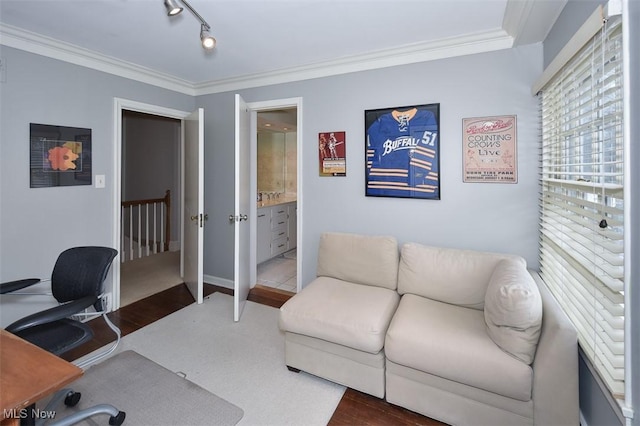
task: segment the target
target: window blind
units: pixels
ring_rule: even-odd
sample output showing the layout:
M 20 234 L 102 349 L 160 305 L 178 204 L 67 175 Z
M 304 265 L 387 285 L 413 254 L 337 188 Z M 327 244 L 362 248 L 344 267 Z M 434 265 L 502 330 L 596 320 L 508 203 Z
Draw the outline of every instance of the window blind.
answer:
M 578 332 L 579 344 L 615 398 L 624 398 L 624 270 L 623 103 L 622 24 L 619 16 L 608 19 L 602 28 L 546 85 L 540 92 L 542 139 L 541 166 L 541 184 L 540 260 L 541 276 L 573 322 Z

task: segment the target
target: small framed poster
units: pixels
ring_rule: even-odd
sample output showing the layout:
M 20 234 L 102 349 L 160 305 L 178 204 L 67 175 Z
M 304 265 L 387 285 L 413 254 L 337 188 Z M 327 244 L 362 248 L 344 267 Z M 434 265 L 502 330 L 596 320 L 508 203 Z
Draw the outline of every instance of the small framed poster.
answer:
M 343 131 L 336 131 L 334 132 L 327 132 L 319 133 L 318 142 L 319 154 L 320 176 L 346 176 L 346 133 Z
M 517 183 L 517 124 L 515 115 L 506 115 L 504 116 L 496 116 L 467 118 L 463 118 L 463 182 L 502 183 Z

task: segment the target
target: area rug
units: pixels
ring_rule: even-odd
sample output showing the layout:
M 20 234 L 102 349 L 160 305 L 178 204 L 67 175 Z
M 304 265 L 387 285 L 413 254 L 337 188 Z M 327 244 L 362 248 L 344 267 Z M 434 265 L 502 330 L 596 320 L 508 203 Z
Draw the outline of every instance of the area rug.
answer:
M 71 384 L 72 390 L 83 393 L 81 399 L 77 406 L 70 408 L 63 407 L 57 411 L 62 418 L 74 411 L 105 403 L 115 406 L 118 410 L 126 412 L 125 425 L 236 425 L 243 415 L 243 410 L 186 379 L 131 350 L 127 350 L 116 355 L 103 362 L 88 369 L 83 377 Z M 109 415 L 100 415 L 79 424 L 88 425 L 107 424 Z
M 215 293 L 205 299 L 202 305 L 193 304 L 123 338 L 118 351 L 133 350 L 174 372 L 179 373 L 194 383 L 243 409 L 244 415 L 238 425 L 327 425 L 345 391 L 344 387 L 303 372 L 295 373 L 288 371 L 284 362 L 284 335 L 278 328 L 278 309 L 247 301 L 240 322 L 233 322 L 233 297 L 220 293 Z

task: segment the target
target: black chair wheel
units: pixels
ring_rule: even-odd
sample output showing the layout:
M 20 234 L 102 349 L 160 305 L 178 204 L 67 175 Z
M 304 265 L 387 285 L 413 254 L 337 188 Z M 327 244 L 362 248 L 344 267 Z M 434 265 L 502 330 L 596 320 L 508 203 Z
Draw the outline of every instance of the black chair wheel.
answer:
M 118 416 L 113 417 L 115 416 L 110 417 L 109 421 L 109 425 L 115 426 L 119 426 L 122 425 L 125 419 L 126 415 L 126 413 L 122 411 L 119 411 L 117 415 Z
M 67 406 L 72 407 L 76 405 L 77 405 L 81 398 L 81 394 L 82 393 L 78 392 L 70 391 L 65 398 L 64 403 Z

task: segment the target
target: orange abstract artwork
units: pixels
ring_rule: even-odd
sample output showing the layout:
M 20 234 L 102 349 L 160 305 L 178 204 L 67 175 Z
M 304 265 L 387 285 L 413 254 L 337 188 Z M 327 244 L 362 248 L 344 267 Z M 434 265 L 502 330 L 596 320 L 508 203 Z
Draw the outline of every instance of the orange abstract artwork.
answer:
M 93 177 L 92 172 L 92 130 L 88 128 L 73 127 L 35 123 L 29 123 L 29 142 L 30 156 L 29 160 L 30 176 L 30 188 L 44 188 L 62 186 L 91 185 Z
M 62 171 L 71 170 L 75 170 L 76 168 L 75 160 L 79 159 L 79 154 L 73 151 L 77 151 L 79 146 L 81 147 L 81 145 L 73 142 L 67 142 L 62 146 L 58 146 L 48 150 L 48 159 L 53 170 L 58 170 Z

